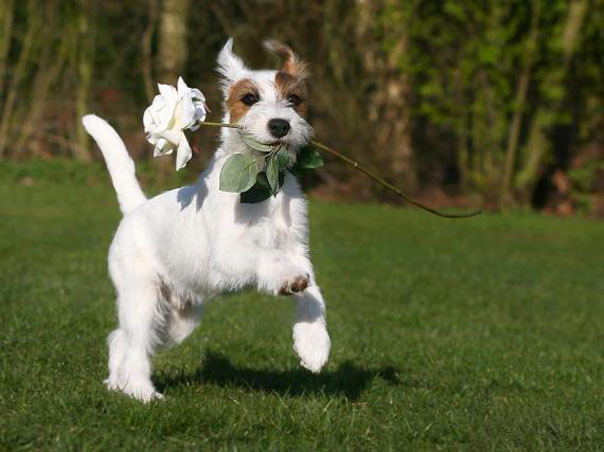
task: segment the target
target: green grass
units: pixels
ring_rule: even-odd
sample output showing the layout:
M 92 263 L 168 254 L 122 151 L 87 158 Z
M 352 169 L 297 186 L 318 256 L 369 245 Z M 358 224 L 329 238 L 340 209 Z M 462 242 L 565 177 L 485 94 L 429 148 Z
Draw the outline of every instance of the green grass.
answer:
M 119 218 L 116 201 L 101 166 L 80 167 L 67 163 L 37 163 L 0 165 L 0 449 L 112 450 L 119 448 L 154 450 L 180 450 L 197 447 L 236 449 L 460 449 L 478 450 L 599 449 L 604 445 L 604 277 L 604 224 L 579 218 L 559 219 L 527 214 L 485 215 L 471 220 L 446 221 L 414 210 L 374 205 L 311 203 L 310 213 L 313 261 L 328 304 L 328 323 L 333 342 L 331 360 L 322 374 L 316 377 L 301 369 L 291 347 L 292 302 L 247 292 L 223 298 L 209 305 L 202 326 L 181 346 L 162 353 L 155 360 L 154 381 L 165 393 L 166 401 L 145 406 L 116 393 L 107 392 L 101 382 L 106 375 L 106 335 L 115 326 L 114 294 L 106 272 L 106 251 Z M 33 186 L 26 186 L 21 179 L 33 174 Z

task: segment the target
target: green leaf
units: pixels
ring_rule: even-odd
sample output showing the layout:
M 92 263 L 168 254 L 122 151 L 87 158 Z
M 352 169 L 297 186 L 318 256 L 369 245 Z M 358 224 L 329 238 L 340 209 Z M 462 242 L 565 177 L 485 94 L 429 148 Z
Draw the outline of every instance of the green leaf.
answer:
M 259 162 L 254 156 L 237 153 L 229 157 L 224 164 L 221 170 L 219 181 L 219 187 L 221 191 L 240 193 L 245 191 L 252 187 L 256 181 L 259 170 Z
M 303 147 L 298 151 L 298 155 L 296 165 L 299 169 L 315 169 L 320 167 L 324 165 L 324 162 L 320 153 L 313 146 L 308 145 Z
M 272 195 L 266 172 L 263 171 L 258 173 L 256 182 L 253 187 L 246 191 L 241 193 L 240 200 L 243 203 L 258 203 L 266 200 Z M 285 176 L 283 172 L 278 173 L 278 180 L 279 188 L 283 185 Z
M 256 150 L 260 152 L 268 153 L 274 151 L 274 146 L 268 145 L 261 143 L 251 136 L 250 134 L 240 133 L 241 139 L 245 145 L 252 149 Z
M 256 183 L 247 191 L 241 193 L 240 198 L 241 203 L 258 203 L 268 199 L 271 195 L 270 185 L 268 181 L 267 176 L 265 172 L 258 172 Z
M 279 173 L 279 162 L 277 158 L 273 155 L 268 159 L 267 163 L 266 174 L 272 195 L 276 195 L 279 189 L 279 183 L 278 179 Z
M 282 171 L 286 169 L 289 163 L 290 157 L 289 152 L 288 152 L 286 147 L 285 146 L 281 146 L 275 155 L 275 159 L 278 161 L 279 171 Z

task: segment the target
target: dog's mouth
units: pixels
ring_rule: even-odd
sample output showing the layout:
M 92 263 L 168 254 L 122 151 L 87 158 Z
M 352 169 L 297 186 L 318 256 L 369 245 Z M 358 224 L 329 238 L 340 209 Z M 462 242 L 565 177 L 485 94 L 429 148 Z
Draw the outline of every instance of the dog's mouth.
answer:
M 304 140 L 303 142 L 299 142 L 295 140 L 291 139 L 285 139 L 281 138 L 283 139 L 278 139 L 266 142 L 262 142 L 263 145 L 273 147 L 277 147 L 281 146 L 289 148 L 296 148 L 301 147 L 309 143 L 311 139 Z
M 240 137 L 242 141 L 248 148 L 265 153 L 273 152 L 281 148 L 285 148 L 288 150 L 296 150 L 302 146 L 304 146 L 304 143 L 297 143 L 291 139 L 281 138 L 266 141 L 257 139 L 256 137 L 248 132 L 240 131 Z
M 273 148 L 288 146 L 289 144 L 286 140 L 282 139 L 278 139 L 269 141 L 263 141 L 258 139 L 252 135 L 248 133 L 241 133 L 241 139 L 247 146 L 257 150 L 265 151 L 265 152 Z

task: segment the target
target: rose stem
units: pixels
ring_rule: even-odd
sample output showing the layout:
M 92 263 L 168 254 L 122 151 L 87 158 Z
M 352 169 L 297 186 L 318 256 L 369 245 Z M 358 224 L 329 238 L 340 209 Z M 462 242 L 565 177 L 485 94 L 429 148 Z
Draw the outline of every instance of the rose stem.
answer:
M 406 201 L 411 204 L 428 212 L 440 217 L 456 219 L 457 218 L 466 218 L 475 216 L 481 214 L 480 210 L 457 214 L 446 213 L 433 209 L 410 197 L 397 187 L 388 182 L 381 177 L 362 165 L 332 148 L 318 141 L 310 140 L 311 144 L 324 151 L 333 155 L 343 161 L 349 164 L 369 177 L 381 185 L 393 192 Z M 200 125 L 204 125 L 218 127 L 243 128 L 239 125 L 213 122 L 201 122 Z

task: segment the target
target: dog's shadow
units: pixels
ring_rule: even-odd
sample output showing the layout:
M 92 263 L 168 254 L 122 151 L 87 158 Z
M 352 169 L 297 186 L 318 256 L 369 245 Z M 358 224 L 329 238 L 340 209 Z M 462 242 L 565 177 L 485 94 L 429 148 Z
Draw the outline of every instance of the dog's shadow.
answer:
M 157 387 L 162 392 L 173 387 L 195 385 L 212 384 L 224 387 L 238 387 L 253 391 L 259 391 L 291 396 L 315 395 L 342 396 L 351 401 L 358 400 L 363 392 L 375 378 L 380 378 L 392 386 L 400 384 L 397 371 L 392 365 L 376 369 L 360 367 L 349 361 L 342 363 L 336 370 L 326 371 L 315 375 L 301 368 L 297 369 L 278 371 L 259 369 L 235 365 L 225 355 L 208 350 L 200 368 L 190 374 L 183 373 L 176 375 L 161 374 L 154 378 Z

